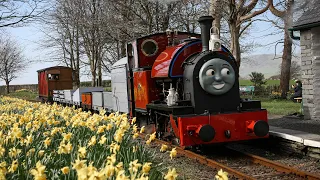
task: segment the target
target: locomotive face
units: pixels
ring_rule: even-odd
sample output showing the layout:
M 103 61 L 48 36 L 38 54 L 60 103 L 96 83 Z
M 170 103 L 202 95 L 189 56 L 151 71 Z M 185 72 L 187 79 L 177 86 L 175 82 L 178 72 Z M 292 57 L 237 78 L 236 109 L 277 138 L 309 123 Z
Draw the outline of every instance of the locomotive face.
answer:
M 207 92 L 214 95 L 220 95 L 225 93 L 229 91 L 233 86 L 235 82 L 235 72 L 232 66 L 226 61 L 222 59 L 218 58 L 214 58 L 204 63 L 199 72 L 199 81 L 202 88 Z

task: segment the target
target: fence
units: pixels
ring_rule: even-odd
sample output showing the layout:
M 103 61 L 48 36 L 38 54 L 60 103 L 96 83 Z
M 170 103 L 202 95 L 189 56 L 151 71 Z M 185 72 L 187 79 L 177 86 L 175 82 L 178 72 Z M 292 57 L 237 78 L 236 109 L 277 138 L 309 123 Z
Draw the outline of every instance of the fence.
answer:
M 9 87 L 9 91 L 12 92 L 23 89 L 25 89 L 29 90 L 33 92 L 38 92 L 38 84 L 28 84 L 26 85 L 10 85 Z M 7 87 L 5 86 L 0 86 L 0 94 L 5 94 L 7 91 Z

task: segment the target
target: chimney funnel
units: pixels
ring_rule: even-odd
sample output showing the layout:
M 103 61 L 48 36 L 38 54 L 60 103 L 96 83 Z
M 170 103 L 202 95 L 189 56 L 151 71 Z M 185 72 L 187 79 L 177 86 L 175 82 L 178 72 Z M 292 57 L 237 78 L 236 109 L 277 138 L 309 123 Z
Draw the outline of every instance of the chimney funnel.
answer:
M 209 44 L 210 34 L 210 30 L 212 26 L 212 23 L 214 19 L 212 16 L 203 16 L 199 18 L 198 22 L 200 23 L 201 31 L 202 47 L 202 52 L 210 50 L 209 49 Z

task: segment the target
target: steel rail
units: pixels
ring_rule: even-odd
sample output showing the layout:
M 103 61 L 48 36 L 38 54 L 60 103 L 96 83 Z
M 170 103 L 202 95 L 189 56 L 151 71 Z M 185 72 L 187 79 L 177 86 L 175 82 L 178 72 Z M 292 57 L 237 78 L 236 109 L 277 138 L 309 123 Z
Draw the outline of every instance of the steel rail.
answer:
M 208 166 L 215 169 L 222 169 L 232 175 L 240 179 L 255 180 L 257 179 L 255 178 L 247 175 L 241 172 L 226 166 L 211 159 L 209 159 L 205 157 L 188 150 L 185 150 L 185 149 L 178 146 L 176 146 L 168 142 L 157 139 L 154 140 L 155 143 L 160 145 L 163 144 L 173 147 L 175 147 L 178 154 L 183 155 L 191 159 L 195 160 L 200 163 L 204 165 Z M 144 139 L 147 136 L 144 134 L 140 134 L 139 133 L 140 137 Z
M 295 168 L 281 164 L 277 162 L 255 155 L 240 151 L 230 147 L 227 147 L 227 148 L 243 155 L 249 158 L 250 158 L 253 163 L 260 164 L 274 169 L 280 172 L 282 172 L 288 174 L 293 174 L 300 177 L 313 180 L 320 180 L 320 175 L 312 174 L 314 173 L 305 172 Z

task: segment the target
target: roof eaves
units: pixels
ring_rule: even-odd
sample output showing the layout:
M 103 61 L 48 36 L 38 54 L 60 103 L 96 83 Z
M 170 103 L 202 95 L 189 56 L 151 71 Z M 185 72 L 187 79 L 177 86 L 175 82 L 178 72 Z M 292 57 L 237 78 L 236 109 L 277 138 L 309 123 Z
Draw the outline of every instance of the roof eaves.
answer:
M 314 23 L 305 24 L 296 26 L 294 26 L 291 28 L 287 30 L 294 31 L 298 31 L 310 29 L 315 27 L 319 27 L 320 25 L 320 21 L 316 22 L 312 22 Z

